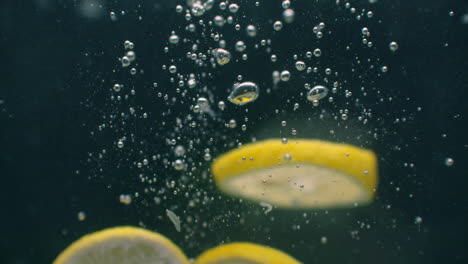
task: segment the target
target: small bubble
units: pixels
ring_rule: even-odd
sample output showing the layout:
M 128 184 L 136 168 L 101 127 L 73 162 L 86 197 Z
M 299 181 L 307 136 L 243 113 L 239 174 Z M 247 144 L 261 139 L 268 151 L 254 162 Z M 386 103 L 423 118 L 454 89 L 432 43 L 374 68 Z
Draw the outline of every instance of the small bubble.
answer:
M 191 11 L 194 16 L 202 16 L 204 14 L 206 10 L 202 3 L 199 0 L 192 5 Z
M 286 23 L 292 23 L 294 20 L 295 13 L 293 9 L 287 9 L 283 11 L 283 18 Z
M 185 154 L 185 148 L 181 145 L 179 145 L 175 147 L 174 152 L 175 156 L 180 157 L 184 156 Z
M 223 101 L 219 101 L 218 104 L 218 108 L 223 111 L 225 108 L 225 102 Z
M 113 89 L 115 92 L 120 92 L 121 88 L 121 85 L 119 84 L 114 84 Z
M 445 165 L 448 167 L 450 167 L 454 165 L 454 160 L 452 158 L 448 157 L 445 159 Z
M 117 21 L 117 17 L 115 12 L 110 12 L 110 18 L 112 22 L 113 20 L 113 22 Z
M 222 27 L 224 25 L 225 21 L 223 17 L 218 15 L 219 16 L 215 16 L 213 20 L 214 24 L 219 27 Z
M 122 67 L 128 67 L 130 65 L 130 61 L 128 57 L 127 56 L 123 56 L 121 59 Z
M 298 71 L 302 71 L 306 69 L 306 65 L 305 62 L 301 61 L 297 61 L 295 64 L 295 66 Z
M 129 194 L 121 194 L 119 197 L 120 204 L 121 203 L 127 205 L 131 204 L 132 200 L 132 196 Z
M 231 13 L 235 13 L 238 12 L 239 9 L 239 5 L 238 5 L 234 3 L 233 3 L 229 5 L 229 10 Z
M 189 88 L 193 88 L 196 87 L 196 86 L 197 83 L 195 79 L 189 79 L 188 82 L 188 86 Z
M 244 83 L 236 84 L 234 85 L 233 90 L 229 96 L 228 95 L 228 100 L 233 103 L 237 105 L 244 105 L 251 102 L 255 101 L 258 97 L 259 93 L 259 89 L 257 85 L 255 83 L 249 82 L 242 82 Z
M 238 52 L 243 52 L 246 48 L 246 47 L 243 41 L 237 41 L 235 45 L 235 50 Z
M 86 220 L 86 215 L 84 211 L 80 211 L 79 213 L 78 211 L 77 217 L 79 221 L 83 221 Z
M 171 35 L 169 38 L 169 43 L 172 44 L 177 44 L 179 43 L 179 39 L 178 35 Z
M 127 57 L 130 61 L 131 62 L 132 62 L 136 59 L 136 55 L 134 51 L 128 51 L 126 55 Z
M 314 50 L 313 53 L 315 57 L 320 57 L 322 53 L 320 49 L 319 50 L 318 48 Z
M 328 88 L 324 87 L 326 86 L 319 85 L 317 85 L 314 87 L 308 92 L 307 97 L 308 100 L 314 102 L 322 99 L 328 95 Z
M 283 27 L 283 25 L 281 21 L 276 21 L 275 23 L 274 21 L 273 27 L 275 31 L 280 31 Z
M 175 169 L 179 171 L 183 169 L 185 166 L 184 162 L 182 160 L 178 159 L 174 161 L 173 165 Z
M 321 244 L 327 244 L 328 239 L 326 238 L 328 237 L 323 236 L 323 238 L 322 236 L 320 240 Z
M 229 122 L 229 127 L 231 128 L 235 128 L 237 125 L 236 121 L 233 119 L 232 118 Z
M 199 97 L 197 100 L 197 105 L 199 105 L 202 109 L 208 107 L 209 103 L 208 99 L 207 99 L 204 97 Z
M 394 41 L 389 44 L 389 48 L 392 52 L 396 52 L 394 51 L 398 50 L 398 46 L 397 42 Z
M 255 37 L 257 34 L 257 30 L 255 26 L 253 25 L 248 25 L 246 29 L 247 33 L 247 35 L 251 37 Z
M 280 79 L 285 82 L 289 81 L 291 76 L 290 72 L 286 70 L 285 70 L 281 72 L 280 75 Z
M 177 67 L 175 65 L 171 65 L 169 68 L 169 72 L 173 74 L 177 72 Z
M 205 153 L 204 156 L 204 160 L 206 161 L 210 161 L 211 159 L 211 154 L 209 153 Z
M 224 65 L 230 62 L 231 56 L 230 52 L 224 49 L 220 48 L 213 50 L 213 56 L 214 56 L 216 60 L 219 65 Z
M 277 55 L 273 54 L 272 56 L 271 54 L 271 60 L 272 62 L 276 62 L 277 60 Z
M 418 224 L 422 224 L 423 220 L 422 217 L 418 216 L 416 216 L 414 222 L 414 223 L 420 225 Z

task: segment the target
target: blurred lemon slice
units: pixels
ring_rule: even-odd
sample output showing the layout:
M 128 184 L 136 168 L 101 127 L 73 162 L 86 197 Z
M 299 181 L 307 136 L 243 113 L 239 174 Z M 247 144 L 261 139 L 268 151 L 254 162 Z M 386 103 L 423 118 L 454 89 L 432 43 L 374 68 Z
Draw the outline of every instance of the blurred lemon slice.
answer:
M 176 264 L 186 264 L 190 263 L 182 251 L 167 238 L 159 234 L 139 228 L 133 227 L 115 227 L 96 232 L 85 236 L 74 242 L 59 255 L 53 264 L 132 264 L 153 263 Z
M 378 180 L 377 159 L 374 152 L 346 144 L 340 144 L 316 140 L 300 139 L 285 144 L 279 139 L 272 139 L 264 141 L 246 145 L 229 152 L 217 158 L 212 165 L 212 172 L 217 186 L 224 192 L 233 196 L 240 197 L 259 202 L 263 204 L 268 203 L 280 208 L 304 209 L 309 208 L 347 207 L 366 204 L 372 201 Z
M 208 250 L 203 253 L 196 259 L 194 264 L 300 264 L 300 262 L 283 252 L 269 247 L 248 243 L 229 243 L 231 244 L 222 245 Z

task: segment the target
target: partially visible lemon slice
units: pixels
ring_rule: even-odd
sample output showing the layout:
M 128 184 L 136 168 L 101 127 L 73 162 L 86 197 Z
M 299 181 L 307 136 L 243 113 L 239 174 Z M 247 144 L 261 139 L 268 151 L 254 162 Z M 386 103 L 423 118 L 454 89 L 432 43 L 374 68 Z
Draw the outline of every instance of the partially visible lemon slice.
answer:
M 52 264 L 137 264 L 150 263 L 173 264 L 190 264 L 187 258 L 181 250 L 167 238 L 159 234 L 139 228 L 133 227 L 115 227 L 92 233 L 81 238 L 73 243 L 60 254 Z
M 258 202 L 269 203 L 280 208 L 306 209 L 311 208 L 349 207 L 371 203 L 373 199 L 378 179 L 377 158 L 373 152 L 350 145 L 314 140 L 303 139 L 291 141 L 285 144 L 279 139 L 272 139 L 264 141 L 246 145 L 229 152 L 216 159 L 212 165 L 212 171 L 215 182 L 220 189 L 228 194 Z
M 213 248 L 208 250 L 203 253 L 196 259 L 194 264 L 299 264 L 301 263 L 287 254 L 276 249 L 260 245 L 249 243 L 230 243 Z

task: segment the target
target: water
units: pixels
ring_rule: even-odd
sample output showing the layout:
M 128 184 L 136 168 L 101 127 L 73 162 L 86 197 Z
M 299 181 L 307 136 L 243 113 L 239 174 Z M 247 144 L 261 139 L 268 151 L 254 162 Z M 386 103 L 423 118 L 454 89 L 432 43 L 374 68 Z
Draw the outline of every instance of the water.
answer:
M 413 2 L 361 1 L 144 1 L 132 3 L 87 0 L 61 5 L 47 1 L 35 1 L 29 9 L 14 3 L 6 3 L 1 28 L 5 45 L 4 84 L 0 91 L 1 142 L 3 150 L 0 154 L 6 192 L 4 226 L 8 227 L 0 243 L 0 263 L 51 263 L 57 254 L 78 237 L 103 228 L 120 225 L 135 225 L 158 231 L 177 243 L 190 258 L 214 246 L 233 241 L 248 241 L 278 248 L 305 263 L 427 263 L 463 263 L 467 258 L 463 245 L 465 203 L 466 111 L 461 100 L 466 97 L 464 64 L 466 4 L 462 1 L 417 1 Z M 304 138 L 350 144 L 374 151 L 378 157 L 379 181 L 372 204 L 340 208 L 284 210 L 267 201 L 253 202 L 226 194 L 216 187 L 210 166 L 223 154 L 233 149 L 274 137 L 285 146 Z M 281 153 L 278 162 L 295 161 L 295 153 Z M 245 162 L 253 162 L 253 155 L 245 155 Z

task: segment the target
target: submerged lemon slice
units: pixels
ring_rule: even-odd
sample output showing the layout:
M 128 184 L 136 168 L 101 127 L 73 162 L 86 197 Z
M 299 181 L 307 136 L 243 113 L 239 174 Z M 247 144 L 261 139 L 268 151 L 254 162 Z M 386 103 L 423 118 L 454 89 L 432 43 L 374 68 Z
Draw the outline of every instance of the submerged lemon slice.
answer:
M 115 227 L 96 232 L 85 236 L 74 242 L 59 255 L 53 264 L 132 264 L 153 263 L 176 264 L 186 264 L 190 263 L 182 251 L 167 238 L 159 234 L 139 228 L 133 227 Z
M 273 205 L 280 208 L 316 208 L 347 207 L 366 204 L 372 201 L 378 180 L 377 159 L 374 152 L 346 144 L 340 144 L 316 140 L 300 139 L 285 144 L 279 139 L 271 139 L 264 141 L 246 145 L 222 155 L 212 165 L 212 171 L 216 184 L 221 190 L 230 195 Z
M 203 253 L 196 259 L 194 264 L 300 264 L 300 262 L 283 252 L 269 247 L 248 243 L 229 243 L 231 244 L 222 245 L 208 250 Z

